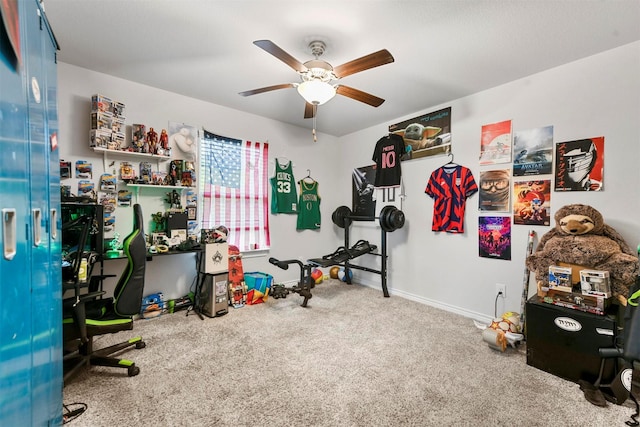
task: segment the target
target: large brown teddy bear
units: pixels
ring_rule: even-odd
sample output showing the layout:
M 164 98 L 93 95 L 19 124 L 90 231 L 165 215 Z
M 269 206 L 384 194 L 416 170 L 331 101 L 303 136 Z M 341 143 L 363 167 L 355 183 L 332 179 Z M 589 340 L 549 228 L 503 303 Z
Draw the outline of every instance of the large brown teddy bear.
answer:
M 556 224 L 555 228 L 543 235 L 534 253 L 527 257 L 526 264 L 529 269 L 534 272 L 538 283 L 548 281 L 548 267 L 560 263 L 574 264 L 597 270 L 609 271 L 613 296 L 625 303 L 630 286 L 635 282 L 640 266 L 637 255 L 616 230 L 605 224 L 601 213 L 591 206 L 580 204 L 571 204 L 560 208 L 554 216 Z

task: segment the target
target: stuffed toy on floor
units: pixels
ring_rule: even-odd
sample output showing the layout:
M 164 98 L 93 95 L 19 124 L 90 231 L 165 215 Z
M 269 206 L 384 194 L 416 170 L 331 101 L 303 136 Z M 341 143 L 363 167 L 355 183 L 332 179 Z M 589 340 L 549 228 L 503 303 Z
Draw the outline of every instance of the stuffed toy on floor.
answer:
M 548 267 L 562 263 L 574 264 L 590 269 L 608 271 L 610 276 L 612 295 L 624 305 L 631 285 L 635 282 L 640 266 L 636 254 L 617 231 L 605 223 L 601 213 L 593 207 L 582 204 L 571 204 L 560 208 L 554 216 L 556 224 L 555 228 L 543 235 L 535 251 L 527 257 L 526 264 L 530 271 L 534 271 L 536 279 L 539 284 L 548 280 Z

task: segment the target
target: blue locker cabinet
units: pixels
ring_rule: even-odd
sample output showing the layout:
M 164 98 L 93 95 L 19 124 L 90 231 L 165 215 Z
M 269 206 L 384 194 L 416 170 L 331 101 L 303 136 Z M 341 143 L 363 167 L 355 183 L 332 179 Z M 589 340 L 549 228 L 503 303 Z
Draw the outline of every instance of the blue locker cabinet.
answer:
M 57 98 L 56 42 L 45 15 L 37 0 L 21 0 L 14 2 L 4 2 L 1 8 L 0 35 L 0 210 L 0 339 L 0 426 L 46 426 L 62 424 L 62 405 L 61 244 L 59 157 L 56 144 L 58 131 Z

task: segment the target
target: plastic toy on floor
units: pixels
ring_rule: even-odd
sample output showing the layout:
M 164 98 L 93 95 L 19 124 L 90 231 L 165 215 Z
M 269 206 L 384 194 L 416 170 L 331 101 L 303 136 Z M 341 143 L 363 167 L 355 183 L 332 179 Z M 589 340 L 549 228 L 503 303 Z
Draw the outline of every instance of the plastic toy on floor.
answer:
M 161 315 L 165 307 L 164 297 L 162 293 L 155 293 L 147 296 L 142 300 L 142 305 L 140 314 L 142 318 L 147 319 L 157 317 Z
M 514 312 L 506 312 L 499 318 L 494 318 L 490 325 L 485 325 L 473 320 L 476 327 L 483 330 L 482 336 L 483 340 L 488 344 L 490 348 L 504 352 L 509 344 L 513 348 L 525 338 L 521 332 L 520 323 L 520 317 L 518 313 Z

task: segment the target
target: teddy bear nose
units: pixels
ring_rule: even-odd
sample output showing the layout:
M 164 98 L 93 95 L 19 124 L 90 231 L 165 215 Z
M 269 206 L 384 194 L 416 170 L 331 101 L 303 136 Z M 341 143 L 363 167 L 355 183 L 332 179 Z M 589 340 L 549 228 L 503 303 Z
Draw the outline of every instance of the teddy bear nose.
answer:
M 569 221 L 567 224 L 566 228 L 569 233 L 574 234 L 579 233 L 583 231 L 583 226 L 577 221 Z

